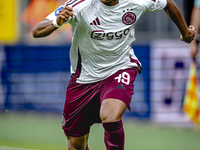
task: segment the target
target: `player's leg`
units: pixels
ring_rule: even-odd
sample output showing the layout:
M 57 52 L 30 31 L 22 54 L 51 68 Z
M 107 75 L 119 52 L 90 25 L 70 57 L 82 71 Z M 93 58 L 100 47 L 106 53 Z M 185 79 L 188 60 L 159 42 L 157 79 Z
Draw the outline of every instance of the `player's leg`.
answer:
M 127 108 L 126 104 L 122 101 L 117 99 L 104 99 L 101 105 L 100 114 L 100 118 L 101 116 L 103 126 L 105 130 L 104 135 L 104 140 L 107 150 L 124 150 L 124 143 L 125 137 L 124 133 L 123 124 L 121 119 L 123 114 Z
M 89 133 L 85 135 L 80 137 L 73 137 L 67 136 L 68 140 L 68 150 L 89 150 L 88 145 L 87 141 L 88 142 Z
M 67 136 L 68 140 L 68 146 L 69 150 L 89 150 L 88 145 L 87 143 L 91 125 L 97 122 L 101 122 L 99 115 L 100 103 L 98 91 L 99 93 L 99 90 L 95 89 L 95 85 L 91 86 L 90 84 L 86 85 L 87 84 L 81 84 L 77 83 L 71 79 L 68 87 L 67 90 L 63 113 L 63 120 L 62 127 L 66 136 Z
M 122 116 L 128 106 L 129 110 L 130 109 L 129 105 L 131 101 L 134 88 L 134 83 L 138 70 L 137 68 L 129 68 L 127 69 L 121 70 L 111 76 L 105 80 L 106 83 L 101 92 L 100 101 L 101 99 L 100 117 L 102 121 L 103 126 L 105 130 L 104 139 L 107 150 L 124 150 L 124 142 L 125 138 L 124 133 L 122 120 Z
M 126 104 L 122 101 L 117 99 L 109 98 L 104 100 L 103 101 L 101 105 L 100 112 L 100 116 L 103 123 L 109 122 L 113 122 L 120 121 L 121 119 L 123 114 L 127 108 Z

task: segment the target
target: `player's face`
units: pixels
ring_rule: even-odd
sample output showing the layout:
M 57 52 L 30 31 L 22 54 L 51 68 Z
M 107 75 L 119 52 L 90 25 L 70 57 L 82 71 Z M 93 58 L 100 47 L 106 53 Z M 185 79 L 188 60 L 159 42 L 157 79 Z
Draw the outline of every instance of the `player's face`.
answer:
M 114 5 L 118 4 L 119 0 L 99 0 L 106 5 L 110 6 L 114 6 Z

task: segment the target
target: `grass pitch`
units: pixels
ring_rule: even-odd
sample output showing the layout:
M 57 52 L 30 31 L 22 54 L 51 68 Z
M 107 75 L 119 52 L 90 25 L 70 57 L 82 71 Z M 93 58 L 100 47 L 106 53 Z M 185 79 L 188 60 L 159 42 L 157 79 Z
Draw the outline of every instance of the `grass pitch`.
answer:
M 6 114 L 2 113 L 0 116 L 0 150 L 28 150 L 32 149 L 43 150 L 67 150 L 67 140 L 61 128 L 61 116 L 53 115 L 40 114 L 36 113 L 28 114 Z M 126 139 L 125 146 L 125 150 L 200 150 L 200 132 L 194 132 L 193 129 L 167 128 L 169 127 L 157 127 L 152 125 L 144 124 L 140 124 L 133 122 L 129 121 L 125 121 L 124 126 Z M 104 144 L 103 140 L 103 136 L 104 132 L 101 124 L 96 124 L 92 126 L 90 135 L 89 140 L 89 146 L 90 150 L 106 150 Z

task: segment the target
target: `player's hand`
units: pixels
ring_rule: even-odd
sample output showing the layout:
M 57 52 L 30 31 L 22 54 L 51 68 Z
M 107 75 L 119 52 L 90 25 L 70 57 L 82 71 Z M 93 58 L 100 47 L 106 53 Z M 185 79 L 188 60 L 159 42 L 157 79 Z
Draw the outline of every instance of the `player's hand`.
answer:
M 188 35 L 187 33 L 185 36 L 184 38 L 181 34 L 180 38 L 181 40 L 187 43 L 190 43 L 194 40 L 196 32 L 196 28 L 194 26 L 190 25 L 188 29 L 189 29 Z
M 64 8 L 60 10 L 57 16 L 57 24 L 61 26 L 62 24 L 68 20 L 71 15 L 72 19 L 74 16 L 72 12 L 74 11 L 72 7 L 73 6 L 65 6 Z

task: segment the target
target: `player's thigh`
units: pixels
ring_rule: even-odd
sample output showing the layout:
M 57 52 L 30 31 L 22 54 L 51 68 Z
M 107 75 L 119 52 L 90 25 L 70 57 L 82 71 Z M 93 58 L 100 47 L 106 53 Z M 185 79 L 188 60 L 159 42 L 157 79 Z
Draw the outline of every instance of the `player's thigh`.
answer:
M 124 112 L 127 108 L 128 107 L 130 111 L 130 105 L 129 107 L 132 97 L 133 92 L 134 94 L 134 82 L 136 78 L 138 70 L 137 68 L 128 68 L 126 69 L 120 70 L 105 80 L 107 82 L 106 83 L 101 92 L 100 97 L 101 106 L 100 111 L 100 116 L 102 121 L 105 122 L 110 122 L 119 121 L 121 118 Z
M 67 136 L 68 140 L 68 149 L 71 150 L 85 150 L 88 144 L 88 141 L 89 133 L 85 135 L 80 137 L 73 137 Z
M 123 114 L 127 108 L 127 105 L 122 101 L 117 99 L 111 98 L 109 98 L 104 100 L 103 99 L 100 110 L 100 115 L 102 122 L 113 122 L 121 120 Z

